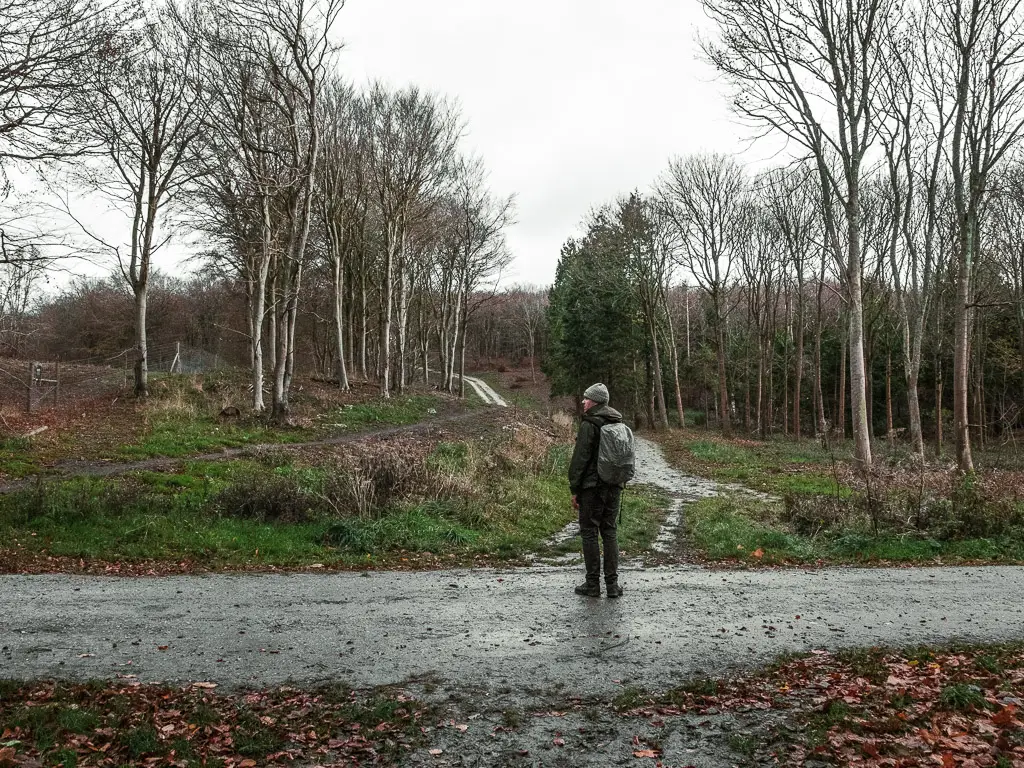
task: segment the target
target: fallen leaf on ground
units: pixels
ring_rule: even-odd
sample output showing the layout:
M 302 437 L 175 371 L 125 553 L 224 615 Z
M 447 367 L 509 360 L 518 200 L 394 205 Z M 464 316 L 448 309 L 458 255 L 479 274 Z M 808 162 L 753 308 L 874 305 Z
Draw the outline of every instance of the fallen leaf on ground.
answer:
M 634 757 L 641 758 L 658 758 L 660 753 L 656 750 L 652 749 L 645 749 L 643 750 L 638 750 L 633 752 Z

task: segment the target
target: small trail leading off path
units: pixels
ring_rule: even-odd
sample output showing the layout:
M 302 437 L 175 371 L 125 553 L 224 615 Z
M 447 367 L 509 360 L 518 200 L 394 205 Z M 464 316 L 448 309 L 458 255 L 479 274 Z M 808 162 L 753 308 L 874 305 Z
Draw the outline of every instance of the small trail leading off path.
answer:
M 161 457 L 123 462 L 95 460 L 65 461 L 51 467 L 45 475 L 33 476 L 5 483 L 0 483 L 0 495 L 31 487 L 41 478 L 45 480 L 59 480 L 77 477 L 111 477 L 138 471 L 157 471 L 168 470 L 187 462 L 219 461 L 257 454 L 263 451 L 278 450 L 282 451 L 350 444 L 368 439 L 384 439 L 405 434 L 427 434 L 478 417 L 477 411 L 466 411 L 459 413 L 437 416 L 429 420 L 416 423 L 369 430 L 361 430 L 337 436 L 302 442 L 263 443 L 223 449 L 204 454 L 175 457 Z
M 634 565 L 622 573 L 626 594 L 619 600 L 581 598 L 571 591 L 580 575 L 578 567 L 317 574 L 216 575 L 131 578 L 56 575 L 0 577 L 0 667 L 4 677 L 111 678 L 129 673 L 144 681 L 214 681 L 230 687 L 337 680 L 368 687 L 430 675 L 489 696 L 512 688 L 528 701 L 553 685 L 585 695 L 608 695 L 629 684 L 659 690 L 697 676 L 720 675 L 770 660 L 781 653 L 853 646 L 1012 640 L 1024 637 L 1024 567 L 769 569 L 717 571 L 691 566 L 646 568 Z M 666 466 L 665 488 L 682 499 L 685 477 Z M 695 480 L 694 497 L 702 493 L 703 481 Z

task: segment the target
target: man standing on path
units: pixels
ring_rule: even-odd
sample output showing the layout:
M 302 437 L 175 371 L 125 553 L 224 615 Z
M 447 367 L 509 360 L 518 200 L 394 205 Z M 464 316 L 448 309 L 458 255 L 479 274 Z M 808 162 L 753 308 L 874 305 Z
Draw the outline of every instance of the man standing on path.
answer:
M 622 486 L 603 482 L 598 473 L 598 455 L 602 426 L 622 422 L 622 414 L 608 405 L 609 393 L 605 384 L 597 383 L 585 389 L 583 403 L 584 415 L 581 421 L 568 471 L 568 475 L 573 507 L 578 510 L 586 577 L 586 581 L 574 589 L 578 595 L 600 597 L 601 555 L 599 537 L 604 541 L 604 573 L 607 597 L 614 598 L 621 596 L 623 591 L 618 582 L 618 564 L 617 519 L 621 497 Z

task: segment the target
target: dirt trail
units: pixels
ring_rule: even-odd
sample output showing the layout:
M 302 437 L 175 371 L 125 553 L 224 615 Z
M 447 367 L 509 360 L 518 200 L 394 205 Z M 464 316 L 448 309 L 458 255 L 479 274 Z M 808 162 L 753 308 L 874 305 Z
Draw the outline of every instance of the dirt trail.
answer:
M 363 430 L 339 436 L 304 442 L 255 444 L 234 448 L 226 448 L 210 453 L 177 457 L 162 457 L 126 462 L 90 461 L 66 461 L 49 468 L 45 475 L 37 475 L 0 485 L 0 495 L 30 487 L 42 477 L 48 480 L 57 480 L 75 477 L 111 477 L 138 471 L 155 471 L 170 470 L 185 462 L 218 461 L 253 455 L 272 450 L 295 450 L 353 443 L 371 438 L 386 438 L 402 434 L 427 434 L 453 424 L 480 417 L 480 412 L 471 410 L 453 414 L 439 415 L 425 422 L 371 430 Z
M 471 387 L 479 398 L 486 404 L 501 407 L 508 407 L 507 402 L 489 385 L 481 379 L 465 375 L 464 379 Z

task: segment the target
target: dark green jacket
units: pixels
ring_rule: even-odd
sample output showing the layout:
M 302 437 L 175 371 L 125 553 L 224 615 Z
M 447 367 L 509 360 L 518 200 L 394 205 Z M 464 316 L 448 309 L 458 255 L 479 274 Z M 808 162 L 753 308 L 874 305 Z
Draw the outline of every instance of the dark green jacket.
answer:
M 622 422 L 622 414 L 606 404 L 599 404 L 591 408 L 585 415 L 580 424 L 573 453 L 568 470 L 568 477 L 571 494 L 576 495 L 583 489 L 597 486 L 599 482 L 597 470 L 597 455 L 599 444 L 599 429 L 606 424 Z

